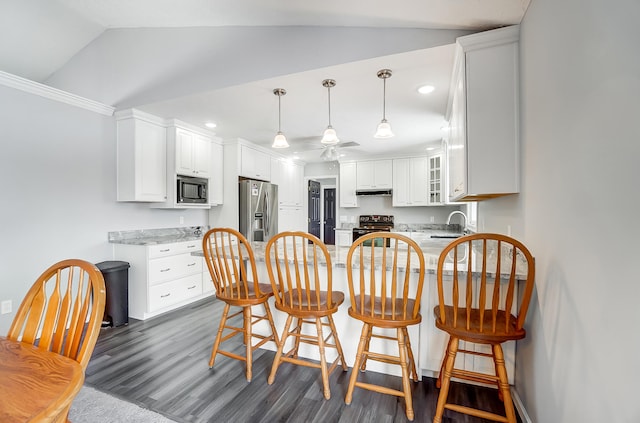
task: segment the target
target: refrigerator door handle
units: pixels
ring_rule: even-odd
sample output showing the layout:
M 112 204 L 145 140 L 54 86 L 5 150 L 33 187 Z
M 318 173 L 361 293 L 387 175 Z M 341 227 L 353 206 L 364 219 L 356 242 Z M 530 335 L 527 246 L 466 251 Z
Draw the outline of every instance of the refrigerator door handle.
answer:
M 269 222 L 270 218 L 269 213 L 270 210 L 269 205 L 269 196 L 268 192 L 265 191 L 265 209 L 264 213 L 265 223 L 264 231 L 265 239 L 270 238 L 271 234 L 269 232 L 270 226 Z

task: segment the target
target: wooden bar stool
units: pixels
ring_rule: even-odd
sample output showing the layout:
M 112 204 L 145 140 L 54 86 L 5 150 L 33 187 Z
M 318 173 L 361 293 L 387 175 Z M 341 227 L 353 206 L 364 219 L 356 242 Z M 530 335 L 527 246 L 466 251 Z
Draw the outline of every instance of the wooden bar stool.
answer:
M 271 238 L 267 244 L 265 253 L 267 268 L 275 297 L 275 307 L 288 315 L 268 380 L 268 384 L 273 384 L 279 365 L 284 362 L 321 369 L 324 397 L 330 399 L 329 375 L 340 362 L 344 372 L 348 370 L 332 316 L 344 300 L 344 293 L 332 290 L 332 263 L 326 247 L 317 237 L 305 232 L 283 232 Z M 320 363 L 301 359 L 298 355 L 301 342 L 319 347 Z M 335 348 L 338 353 L 335 360 L 328 369 L 325 348 Z M 315 335 L 303 333 L 303 324 L 315 325 Z M 295 338 L 292 348 L 287 352 L 283 352 L 287 339 L 291 336 Z M 329 327 L 329 334 L 325 337 L 323 328 Z M 291 329 L 294 318 L 296 322 L 295 327 Z M 333 337 L 333 343 L 329 342 Z
M 408 420 L 414 420 L 410 376 L 418 383 L 417 371 L 407 327 L 422 322 L 419 310 L 424 278 L 425 264 L 423 252 L 415 241 L 402 235 L 388 232 L 376 232 L 359 237 L 350 247 L 347 257 L 347 272 L 351 303 L 348 313 L 352 317 L 363 322 L 360 340 L 345 400 L 346 404 L 351 404 L 355 386 L 373 391 L 403 397 L 405 401 L 406 413 Z M 402 376 L 402 391 L 358 381 L 358 370 L 365 371 L 367 359 L 401 366 Z M 370 342 L 372 337 L 397 343 L 398 352 L 397 356 L 370 351 Z M 394 337 L 374 333 L 374 328 L 395 329 L 396 333 Z M 381 239 L 381 247 L 375 247 L 376 241 Z
M 256 268 L 254 254 L 246 238 L 239 232 L 230 228 L 215 228 L 210 230 L 204 235 L 202 244 L 206 263 L 216 289 L 216 297 L 226 303 L 221 319 L 209 362 L 209 368 L 213 367 L 217 353 L 246 363 L 246 380 L 251 382 L 252 374 L 252 352 L 267 342 L 273 341 L 277 344 L 278 338 L 268 300 L 273 295 L 271 285 L 259 283 Z M 220 344 L 239 334 L 242 334 L 246 350 L 245 356 L 240 355 L 220 349 Z M 252 326 L 261 322 L 267 322 L 271 333 L 266 335 L 253 332 Z M 227 324 L 228 320 L 241 314 L 243 318 L 243 326 L 239 327 Z M 253 313 L 253 306 L 264 305 L 265 315 L 257 315 Z M 229 316 L 229 311 L 232 306 L 242 308 Z M 253 338 L 260 339 L 257 343 L 253 345 Z M 225 336 L 224 329 L 231 330 Z
M 520 242 L 512 238 L 497 234 L 479 233 L 456 239 L 443 250 L 438 260 L 437 275 L 439 305 L 434 308 L 436 327 L 450 334 L 437 385 L 441 387 L 433 423 L 441 423 L 445 409 L 500 422 L 517 423 L 509 386 L 503 351 L 501 344 L 507 341 L 525 338 L 524 323 L 534 284 L 535 271 L 534 260 L 528 249 Z M 451 377 L 496 385 L 504 404 L 506 416 L 447 402 Z M 455 368 L 455 360 L 458 352 L 493 359 L 495 374 Z M 487 346 L 485 351 L 480 348 L 459 348 L 460 341 Z M 525 278 L 523 295 L 516 295 L 517 280 Z M 517 297 L 521 298 L 518 305 Z

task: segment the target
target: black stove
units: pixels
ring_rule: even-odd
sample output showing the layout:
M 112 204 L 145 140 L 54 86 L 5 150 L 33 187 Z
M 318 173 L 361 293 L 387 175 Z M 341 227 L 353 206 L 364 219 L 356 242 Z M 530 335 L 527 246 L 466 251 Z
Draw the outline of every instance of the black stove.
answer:
M 361 215 L 359 218 L 359 227 L 353 228 L 353 242 L 360 237 L 369 233 L 383 231 L 390 232 L 394 227 L 394 216 L 390 215 Z

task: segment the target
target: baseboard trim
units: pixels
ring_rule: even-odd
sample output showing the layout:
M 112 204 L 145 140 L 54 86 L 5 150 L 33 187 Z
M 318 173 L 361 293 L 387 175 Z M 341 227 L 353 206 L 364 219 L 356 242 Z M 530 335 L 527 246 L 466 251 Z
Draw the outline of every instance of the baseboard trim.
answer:
M 60 102 L 102 114 L 108 116 L 112 116 L 114 112 L 115 108 L 96 101 L 92 100 L 55 88 L 15 75 L 0 70 L 0 84 L 9 87 Z
M 511 387 L 511 393 L 514 404 L 517 411 L 523 423 L 533 423 L 526 410 L 522 401 L 514 387 Z

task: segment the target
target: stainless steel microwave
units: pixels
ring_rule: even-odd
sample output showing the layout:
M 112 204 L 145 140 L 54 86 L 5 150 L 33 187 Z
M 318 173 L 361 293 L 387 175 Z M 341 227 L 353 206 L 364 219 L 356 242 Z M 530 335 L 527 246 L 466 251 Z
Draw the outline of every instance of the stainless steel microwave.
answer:
M 208 204 L 208 179 L 204 178 L 191 177 L 178 175 L 177 178 L 177 203 L 184 204 Z

